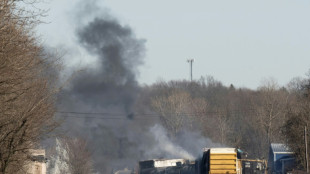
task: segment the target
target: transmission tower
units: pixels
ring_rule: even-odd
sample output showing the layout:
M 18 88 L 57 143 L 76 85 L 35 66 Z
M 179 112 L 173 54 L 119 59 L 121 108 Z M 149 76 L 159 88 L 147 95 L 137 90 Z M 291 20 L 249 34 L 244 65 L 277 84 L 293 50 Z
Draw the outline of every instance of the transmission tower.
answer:
M 190 63 L 190 79 L 192 82 L 192 65 L 194 61 L 194 59 L 187 59 L 187 62 Z

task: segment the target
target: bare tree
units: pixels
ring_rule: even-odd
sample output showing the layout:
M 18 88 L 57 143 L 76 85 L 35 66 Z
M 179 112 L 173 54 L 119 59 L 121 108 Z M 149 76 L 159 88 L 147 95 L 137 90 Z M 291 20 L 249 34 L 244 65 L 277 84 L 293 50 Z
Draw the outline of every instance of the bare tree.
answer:
M 208 104 L 206 100 L 202 98 L 193 98 L 191 101 L 190 110 L 191 114 L 189 114 L 189 119 L 190 127 L 192 130 L 196 128 L 200 128 L 200 129 L 205 126 L 203 123 L 206 119 L 208 117 L 206 117 L 208 110 Z
M 43 59 L 44 55 L 41 47 L 38 43 L 36 39 L 32 34 L 31 30 L 36 21 L 34 14 L 26 13 L 24 9 L 18 8 L 15 0 L 2 0 L 0 3 L 0 91 L 0 173 L 16 173 L 22 169 L 30 155 L 29 150 L 36 147 L 40 139 L 55 128 L 56 123 L 53 119 L 54 109 L 54 97 L 55 91 L 51 85 L 51 74 L 45 73 L 45 70 L 52 65 Z
M 188 107 L 188 103 L 190 103 L 190 97 L 188 93 L 176 90 L 172 92 L 169 96 L 157 96 L 152 99 L 152 103 L 151 103 L 154 110 L 159 113 L 161 117 L 160 117 L 163 124 L 167 129 L 173 138 L 178 132 L 179 132 L 182 127 L 184 123 L 185 118 L 185 114 L 189 111 L 186 107 Z
M 223 109 L 219 109 L 221 110 L 218 110 L 217 115 L 217 125 L 219 132 L 220 137 L 220 141 L 222 144 L 226 144 L 227 142 L 227 136 L 231 128 L 231 125 L 229 123 L 230 120 L 229 119 L 228 112 Z
M 300 169 L 305 169 L 306 167 L 305 153 L 304 130 L 305 126 L 309 127 L 310 123 L 310 102 L 309 98 L 310 84 L 310 75 L 308 79 L 295 79 L 289 83 L 294 88 L 290 92 L 295 96 L 293 103 L 289 105 L 289 107 L 286 111 L 289 116 L 282 128 L 283 135 L 286 142 L 289 146 L 295 153 L 297 164 Z M 309 129 L 308 127 L 306 135 L 309 136 Z M 308 137 L 308 145 L 309 147 L 310 141 Z
M 189 127 L 193 128 L 193 120 L 197 118 L 202 115 L 204 110 L 206 106 L 206 102 L 201 99 L 192 99 L 189 93 L 185 92 L 181 90 L 176 89 L 171 91 L 168 95 L 159 96 L 155 96 L 151 101 L 152 108 L 160 115 L 161 120 L 163 124 L 167 129 L 172 137 L 173 137 L 186 125 L 184 124 L 189 124 L 188 128 Z
M 91 153 L 88 148 L 87 143 L 85 140 L 77 138 L 68 138 L 62 143 L 65 143 L 65 147 L 67 152 L 69 161 L 68 162 L 69 170 L 70 170 L 72 174 L 88 174 L 92 172 L 92 168 Z
M 56 139 L 56 145 L 50 155 L 50 159 L 49 169 L 51 173 L 56 174 L 68 173 L 69 174 L 87 174 L 92 173 L 93 169 L 92 161 L 91 157 L 91 153 L 88 148 L 87 142 L 84 140 L 80 138 L 75 138 L 63 137 L 65 138 L 60 138 Z
M 280 88 L 277 83 L 274 79 L 270 79 L 265 81 L 261 87 L 260 87 L 252 101 L 253 105 L 253 109 L 256 117 L 253 117 L 252 124 L 256 124 L 255 129 L 261 140 L 259 144 L 260 154 L 263 154 L 264 157 L 266 157 L 268 152 L 268 146 L 273 142 L 277 142 L 281 141 L 281 128 L 285 122 L 287 118 L 286 117 L 286 112 L 285 112 L 288 102 L 289 97 L 288 92 L 284 89 Z
M 261 95 L 261 106 L 257 108 L 257 113 L 259 121 L 259 122 L 263 127 L 266 132 L 268 145 L 272 141 L 276 138 L 272 135 L 275 131 L 279 131 L 279 129 L 282 125 L 280 120 L 286 120 L 285 117 L 285 112 L 284 112 L 288 102 L 288 94 L 286 91 L 279 89 L 279 88 L 276 82 L 272 81 L 268 81 L 265 85 L 261 87 L 259 91 Z M 279 124 L 276 123 L 281 123 Z

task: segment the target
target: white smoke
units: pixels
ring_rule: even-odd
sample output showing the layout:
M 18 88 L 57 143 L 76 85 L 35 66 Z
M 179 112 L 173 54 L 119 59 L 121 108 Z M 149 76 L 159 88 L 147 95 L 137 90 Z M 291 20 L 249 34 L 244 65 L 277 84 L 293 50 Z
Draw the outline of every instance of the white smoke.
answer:
M 69 173 L 69 169 L 67 161 L 68 161 L 68 157 L 67 152 L 65 149 L 64 145 L 60 140 L 56 138 L 56 143 L 55 150 L 53 154 L 50 154 L 48 162 L 48 173 L 51 174 L 58 174 Z
M 196 158 L 191 154 L 189 153 L 180 146 L 173 143 L 168 137 L 166 130 L 160 125 L 157 124 L 150 128 L 150 132 L 152 135 L 155 141 L 155 145 L 148 151 L 147 150 L 148 156 L 152 156 L 152 153 L 155 157 L 156 156 L 159 154 L 166 158 L 182 158 L 192 160 Z

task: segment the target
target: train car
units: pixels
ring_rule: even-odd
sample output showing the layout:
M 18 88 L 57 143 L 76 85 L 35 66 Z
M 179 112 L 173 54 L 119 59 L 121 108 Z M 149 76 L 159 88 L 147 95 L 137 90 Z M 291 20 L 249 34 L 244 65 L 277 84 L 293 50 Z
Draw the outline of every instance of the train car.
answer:
M 197 174 L 196 169 L 196 163 L 195 161 L 191 161 L 184 159 L 151 159 L 153 160 L 140 161 L 139 164 L 138 174 Z
M 262 160 L 241 159 L 241 154 L 242 152 L 235 148 L 205 148 L 202 157 L 194 161 L 190 161 L 185 159 L 156 159 L 144 161 L 139 161 L 138 174 L 266 174 L 267 169 L 267 165 L 266 161 Z
M 265 160 L 261 160 L 245 159 L 241 159 L 242 167 L 242 174 L 267 174 L 267 161 Z
M 239 157 L 238 152 L 236 148 L 212 148 L 208 149 L 205 149 L 200 164 L 200 169 L 199 173 L 202 174 L 240 174 L 242 173 L 242 169 L 241 162 L 238 158 Z

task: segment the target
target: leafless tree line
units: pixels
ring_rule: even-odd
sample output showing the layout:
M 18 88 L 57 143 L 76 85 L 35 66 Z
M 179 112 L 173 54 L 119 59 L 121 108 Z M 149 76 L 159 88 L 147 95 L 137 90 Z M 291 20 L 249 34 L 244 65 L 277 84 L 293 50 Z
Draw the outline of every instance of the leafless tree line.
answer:
M 222 143 L 223 145 L 240 148 L 244 150 L 253 158 L 263 158 L 267 159 L 269 150 L 270 143 L 287 143 L 289 140 L 285 130 L 288 122 L 293 116 L 291 113 L 293 109 L 296 112 L 302 111 L 296 106 L 306 104 L 297 100 L 297 95 L 295 91 L 300 91 L 295 87 L 302 84 L 294 84 L 296 86 L 280 87 L 274 79 L 268 79 L 256 90 L 252 90 L 244 88 L 236 89 L 233 85 L 226 87 L 211 77 L 207 77 L 194 82 L 182 81 L 159 82 L 148 87 L 151 94 L 150 99 L 149 106 L 152 110 L 160 115 L 162 123 L 170 133 L 171 138 L 183 129 L 194 129 L 202 132 L 205 136 L 210 138 L 215 142 Z

